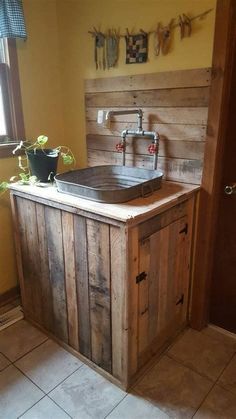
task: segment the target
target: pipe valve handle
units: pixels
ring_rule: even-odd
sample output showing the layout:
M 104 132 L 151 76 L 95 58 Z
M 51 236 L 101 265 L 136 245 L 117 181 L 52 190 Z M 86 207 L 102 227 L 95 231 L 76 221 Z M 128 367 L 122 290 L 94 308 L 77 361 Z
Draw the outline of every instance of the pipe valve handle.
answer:
M 117 152 L 121 152 L 125 151 L 125 144 L 124 144 L 121 142 L 115 145 L 117 146 L 115 147 Z
M 149 154 L 157 154 L 158 150 L 158 148 L 157 144 L 151 144 L 148 146 L 148 150 Z

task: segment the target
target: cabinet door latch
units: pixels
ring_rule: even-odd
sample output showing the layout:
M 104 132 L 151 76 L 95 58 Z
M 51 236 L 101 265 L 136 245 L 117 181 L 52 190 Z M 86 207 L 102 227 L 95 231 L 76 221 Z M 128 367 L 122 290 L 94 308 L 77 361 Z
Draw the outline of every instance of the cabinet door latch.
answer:
M 146 279 L 147 275 L 147 273 L 146 272 L 142 272 L 137 276 L 136 277 L 136 283 L 138 283 Z
M 182 294 L 180 298 L 176 303 L 176 305 L 182 304 L 183 306 L 184 300 L 184 294 Z
M 184 233 L 187 235 L 188 231 L 188 223 L 186 223 L 183 229 L 179 231 L 179 234 Z

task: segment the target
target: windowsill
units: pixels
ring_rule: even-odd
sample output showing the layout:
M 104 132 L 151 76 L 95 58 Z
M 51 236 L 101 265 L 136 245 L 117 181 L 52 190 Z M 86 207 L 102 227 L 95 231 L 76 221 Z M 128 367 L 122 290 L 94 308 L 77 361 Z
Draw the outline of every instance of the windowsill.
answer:
M 16 147 L 18 143 L 19 142 L 14 142 L 16 143 L 4 144 L 0 144 L 0 158 L 4 158 L 15 157 L 12 153 L 12 152 Z M 18 155 L 20 154 L 18 153 L 17 153 Z

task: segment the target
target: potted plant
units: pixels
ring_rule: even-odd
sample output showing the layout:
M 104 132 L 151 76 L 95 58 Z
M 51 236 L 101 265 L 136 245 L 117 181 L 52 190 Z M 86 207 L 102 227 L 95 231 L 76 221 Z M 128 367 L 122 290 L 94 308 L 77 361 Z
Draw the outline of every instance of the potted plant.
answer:
M 48 141 L 48 137 L 41 134 L 33 144 L 27 142 L 21 141 L 13 151 L 13 155 L 20 151 L 18 150 L 23 150 L 25 154 L 24 156 L 20 155 L 18 157 L 18 166 L 22 171 L 17 176 L 13 176 L 9 181 L 14 183 L 17 179 L 21 184 L 32 184 L 40 182 L 49 182 L 53 180 L 57 170 L 58 160 L 60 156 L 65 165 L 70 165 L 75 163 L 75 159 L 71 150 L 65 146 L 59 146 L 55 148 L 49 148 L 45 147 Z M 0 193 L 2 193 L 8 188 L 9 184 L 8 182 L 0 182 Z

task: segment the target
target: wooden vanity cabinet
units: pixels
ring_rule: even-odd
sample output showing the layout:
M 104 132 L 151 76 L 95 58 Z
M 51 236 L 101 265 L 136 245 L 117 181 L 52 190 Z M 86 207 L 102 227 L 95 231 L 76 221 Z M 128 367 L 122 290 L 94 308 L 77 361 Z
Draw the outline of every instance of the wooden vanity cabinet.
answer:
M 184 201 L 152 217 L 124 222 L 83 211 L 45 199 L 23 194 L 17 191 L 12 191 L 11 196 L 14 219 L 18 266 L 23 306 L 26 318 L 32 321 L 100 372 L 122 387 L 127 388 L 151 359 L 163 349 L 186 324 L 188 316 L 190 265 L 192 225 L 195 198 L 193 194 Z

